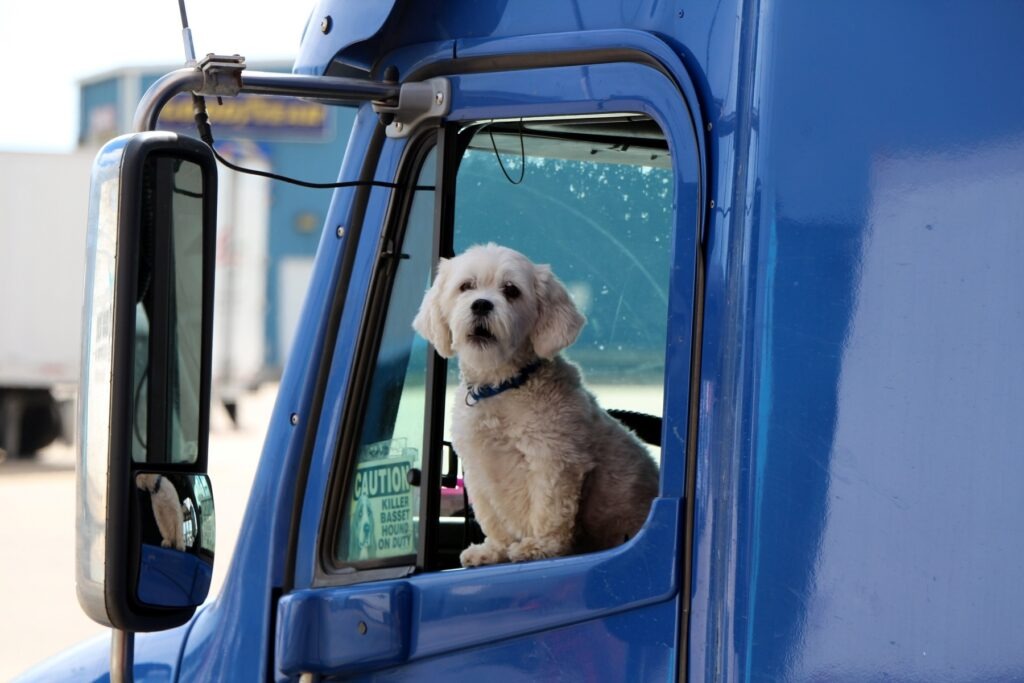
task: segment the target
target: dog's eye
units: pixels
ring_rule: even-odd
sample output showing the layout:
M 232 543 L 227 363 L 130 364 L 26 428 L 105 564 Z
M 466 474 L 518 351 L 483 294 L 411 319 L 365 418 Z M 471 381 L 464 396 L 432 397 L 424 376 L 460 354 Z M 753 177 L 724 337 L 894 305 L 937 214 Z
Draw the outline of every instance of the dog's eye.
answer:
M 460 286 L 460 292 L 465 292 L 470 290 L 475 289 L 475 284 L 471 281 L 465 281 Z
M 502 292 L 507 299 L 511 300 L 515 299 L 519 297 L 521 293 L 517 286 L 510 282 L 505 282 L 502 288 Z

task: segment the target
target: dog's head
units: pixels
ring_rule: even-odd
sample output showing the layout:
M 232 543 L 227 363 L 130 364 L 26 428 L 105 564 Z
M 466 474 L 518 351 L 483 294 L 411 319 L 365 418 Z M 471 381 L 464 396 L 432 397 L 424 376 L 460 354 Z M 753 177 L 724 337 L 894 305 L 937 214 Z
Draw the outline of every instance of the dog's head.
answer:
M 433 344 L 438 353 L 445 357 L 459 356 L 461 365 L 484 371 L 495 369 L 528 355 L 549 359 L 574 342 L 585 321 L 562 284 L 546 265 L 535 265 L 519 252 L 493 244 L 472 247 L 453 259 L 441 259 L 433 285 L 426 294 L 413 324 L 414 328 Z
M 137 487 L 142 490 L 152 491 L 153 488 L 160 476 L 160 475 L 152 473 L 141 473 L 136 475 L 135 480 Z

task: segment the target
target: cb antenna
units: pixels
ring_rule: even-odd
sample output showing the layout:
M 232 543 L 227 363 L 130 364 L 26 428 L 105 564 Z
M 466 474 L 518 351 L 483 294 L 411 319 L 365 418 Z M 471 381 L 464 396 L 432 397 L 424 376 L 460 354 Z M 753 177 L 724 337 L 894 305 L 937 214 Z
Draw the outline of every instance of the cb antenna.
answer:
M 192 65 L 196 64 L 196 59 L 195 50 L 193 42 L 191 30 L 188 23 L 184 0 L 178 0 L 180 14 L 182 27 L 182 34 L 187 65 Z
M 192 92 L 193 109 L 198 135 L 208 145 L 215 155 L 219 157 L 214 147 L 214 142 L 205 103 L 205 98 Z M 182 34 L 187 66 L 195 66 L 197 63 L 191 30 L 188 23 L 185 5 L 185 0 L 178 0 L 179 9 L 182 26 Z

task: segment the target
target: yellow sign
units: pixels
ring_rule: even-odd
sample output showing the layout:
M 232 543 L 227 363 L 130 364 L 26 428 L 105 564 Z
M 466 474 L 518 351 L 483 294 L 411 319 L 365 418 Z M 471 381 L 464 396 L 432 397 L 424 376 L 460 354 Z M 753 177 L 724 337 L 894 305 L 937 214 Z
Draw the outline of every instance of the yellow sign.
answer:
M 215 137 L 238 136 L 257 138 L 269 135 L 275 137 L 290 133 L 306 137 L 311 133 L 319 134 L 325 132 L 327 121 L 327 109 L 324 105 L 299 99 L 267 96 L 241 95 L 236 97 L 223 98 L 221 104 L 214 98 L 207 98 L 207 111 Z M 179 95 L 172 99 L 162 110 L 159 120 L 161 127 L 175 129 L 194 129 L 194 115 L 192 98 L 188 95 Z

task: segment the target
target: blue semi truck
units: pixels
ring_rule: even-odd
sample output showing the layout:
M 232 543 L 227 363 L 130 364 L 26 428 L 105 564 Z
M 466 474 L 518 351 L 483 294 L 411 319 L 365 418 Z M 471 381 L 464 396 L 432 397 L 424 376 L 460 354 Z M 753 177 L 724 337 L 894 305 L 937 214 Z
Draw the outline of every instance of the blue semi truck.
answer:
M 238 57 L 210 57 L 159 80 L 139 107 L 135 134 L 116 139 L 101 152 L 94 169 L 79 471 L 78 594 L 86 613 L 112 628 L 112 638 L 84 645 L 29 672 L 28 680 L 184 680 L 943 681 L 1024 679 L 1024 420 L 1024 88 L 1024 7 L 1015 2 L 661 2 L 644 0 L 427 2 L 322 0 L 311 15 L 292 75 L 251 72 Z M 589 320 L 581 339 L 568 352 L 602 403 L 642 435 L 660 466 L 660 489 L 641 533 L 618 548 L 595 553 L 470 569 L 458 569 L 458 553 L 480 534 L 469 505 L 441 507 L 459 481 L 445 416 L 455 399 L 455 368 L 413 333 L 410 325 L 438 259 L 490 240 L 551 264 Z M 242 528 L 223 590 L 204 604 L 213 546 L 212 490 L 233 484 L 206 478 L 215 163 L 208 143 L 152 130 L 162 105 L 178 91 L 192 92 L 200 137 L 216 140 L 216 98 L 245 93 L 297 96 L 358 108 Z M 172 538 L 154 522 L 171 489 L 182 510 Z M 372 537 L 359 503 L 371 504 Z

